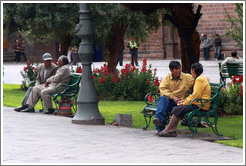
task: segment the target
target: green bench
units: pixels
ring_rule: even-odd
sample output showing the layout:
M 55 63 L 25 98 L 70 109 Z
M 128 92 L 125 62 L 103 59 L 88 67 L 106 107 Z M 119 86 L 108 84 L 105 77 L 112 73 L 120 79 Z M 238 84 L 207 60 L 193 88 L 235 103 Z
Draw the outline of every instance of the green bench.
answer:
M 243 63 L 226 63 L 226 66 L 225 64 L 222 70 L 221 67 L 221 63 L 217 63 L 219 64 L 220 78 L 220 83 L 226 83 L 226 78 L 232 78 L 232 76 L 237 75 L 243 75 Z
M 240 76 L 243 75 L 243 63 L 226 63 L 227 68 L 230 79 L 231 78 L 236 75 Z
M 192 102 L 197 101 L 197 102 L 201 102 L 201 107 L 198 109 L 188 113 L 185 115 L 183 120 L 186 120 L 191 133 L 190 137 L 193 137 L 196 132 L 197 134 L 197 129 L 202 120 L 208 124 L 212 129 L 215 134 L 220 137 L 222 137 L 222 133 L 220 135 L 217 129 L 217 124 L 218 118 L 217 111 L 219 103 L 219 95 L 221 90 L 224 85 L 222 82 L 222 84 L 210 83 L 211 89 L 211 99 L 207 100 L 203 99 L 195 99 L 190 103 L 191 109 L 192 107 Z M 143 127 L 144 131 L 145 130 L 149 127 L 152 117 L 155 116 L 157 108 L 157 103 L 160 96 L 159 94 L 152 93 L 148 93 L 145 97 L 146 106 L 144 107 L 142 112 L 145 120 L 146 126 Z M 200 110 L 203 105 L 207 103 L 209 101 L 211 105 L 209 110 L 207 111 L 202 111 Z M 167 123 L 169 122 L 170 118 L 171 117 L 167 116 Z
M 76 104 L 77 99 L 77 95 L 79 91 L 79 87 L 81 78 L 82 75 L 79 73 L 73 73 L 70 80 L 69 84 L 65 84 L 61 83 L 56 86 L 56 93 L 51 94 L 51 97 L 55 104 L 57 110 L 59 104 L 62 103 L 66 102 L 70 104 L 73 114 L 75 114 L 77 110 L 77 102 Z M 39 111 L 43 111 L 44 108 L 42 99 L 41 97 L 42 108 L 43 109 Z

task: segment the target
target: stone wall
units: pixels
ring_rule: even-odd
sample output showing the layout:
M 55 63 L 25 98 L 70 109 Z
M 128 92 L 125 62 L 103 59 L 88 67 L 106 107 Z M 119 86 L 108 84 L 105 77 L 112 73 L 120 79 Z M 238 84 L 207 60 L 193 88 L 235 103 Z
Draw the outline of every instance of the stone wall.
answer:
M 140 43 L 139 52 L 139 60 L 142 60 L 143 58 L 152 59 L 180 59 L 180 42 L 177 33 L 166 26 L 161 26 L 157 32 L 153 33 L 149 36 L 145 42 Z M 208 37 L 212 38 L 214 34 L 218 33 L 219 35 L 223 35 L 226 31 L 226 27 L 230 27 L 230 23 L 224 21 L 227 17 L 225 11 L 226 9 L 230 15 L 236 16 L 235 10 L 234 12 L 235 7 L 233 3 L 196 3 L 195 6 L 195 10 L 199 4 L 203 5 L 201 12 L 203 14 L 200 20 L 198 25 L 197 30 L 199 34 L 206 33 Z M 56 54 L 56 45 L 54 41 L 49 43 L 37 43 L 33 45 L 27 45 L 26 53 L 28 58 L 34 62 L 41 61 L 41 55 L 46 52 L 50 52 L 55 58 Z M 235 43 L 225 37 L 222 37 L 222 52 L 226 57 L 230 56 L 230 52 L 233 50 L 237 50 L 240 56 L 243 57 L 243 50 L 235 47 Z M 129 49 L 127 46 L 128 39 L 125 39 L 124 59 L 130 60 L 130 54 Z M 4 50 L 4 56 L 10 56 L 11 52 L 13 55 L 13 51 L 10 47 Z M 210 52 L 210 59 L 213 59 L 213 49 L 215 48 L 211 47 Z M 201 48 L 200 56 L 203 60 L 203 53 Z M 79 57 L 77 61 L 80 61 Z M 13 44 L 9 44 L 10 46 Z
M 226 16 L 225 10 L 232 16 L 237 16 L 237 14 L 235 11 L 235 5 L 232 3 L 200 3 L 195 5 L 197 6 L 196 7 L 200 4 L 202 7 L 201 13 L 203 14 L 201 18 L 197 27 L 198 32 L 201 34 L 205 34 L 212 39 L 213 37 L 216 33 L 220 35 L 222 35 L 226 33 L 226 27 L 230 27 L 230 23 L 225 21 L 226 18 L 227 20 L 227 14 Z M 222 48 L 221 53 L 225 54 L 226 57 L 230 56 L 230 54 L 232 50 L 236 50 L 242 58 L 243 54 L 242 49 L 237 48 L 235 47 L 236 43 L 229 39 L 225 37 L 222 37 Z M 213 46 L 210 50 L 210 58 L 213 58 L 213 52 L 214 48 Z M 203 58 L 202 48 L 201 50 L 201 58 Z

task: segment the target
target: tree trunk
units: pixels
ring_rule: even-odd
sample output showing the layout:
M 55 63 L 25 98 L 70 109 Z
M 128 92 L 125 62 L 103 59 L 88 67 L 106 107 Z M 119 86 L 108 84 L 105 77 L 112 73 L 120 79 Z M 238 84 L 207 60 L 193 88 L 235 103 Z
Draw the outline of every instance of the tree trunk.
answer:
M 62 42 L 61 41 L 60 55 L 67 55 L 68 49 L 71 43 L 71 36 L 69 35 L 68 34 Z
M 110 48 L 109 49 L 108 67 L 109 73 L 111 73 L 115 74 L 116 72 L 116 68 L 118 61 L 118 56 L 120 52 L 123 48 L 124 39 L 124 35 L 126 28 L 127 27 L 122 27 L 115 25 L 113 25 L 112 28 L 113 35 L 112 38 L 112 44 Z
M 171 11 L 172 15 L 166 14 L 164 18 L 170 20 L 178 30 L 179 38 L 180 36 L 181 46 L 181 53 L 182 71 L 186 73 L 190 73 L 191 65 L 196 62 L 199 62 L 200 56 L 200 38 L 198 32 L 195 30 L 197 26 L 199 20 L 201 16 L 200 11 L 202 6 L 200 4 L 195 15 L 192 9 L 192 4 L 177 4 L 175 5 L 170 5 L 169 7 Z
M 185 72 L 190 72 L 191 65 L 196 62 L 199 62 L 200 56 L 200 38 L 198 32 L 195 30 L 197 26 L 199 20 L 202 14 L 200 12 L 202 6 L 200 4 L 198 7 L 196 13 L 194 13 L 193 8 L 193 4 L 191 3 L 179 3 L 173 4 L 175 3 L 148 4 L 144 3 L 146 4 L 136 3 L 138 4 L 130 3 L 124 3 L 123 6 L 125 6 L 132 11 L 141 11 L 145 14 L 150 14 L 158 9 L 163 8 L 170 10 L 171 15 L 167 14 L 164 17 L 164 19 L 167 19 L 172 22 L 175 27 L 177 27 L 179 36 L 180 37 L 181 47 L 181 51 L 182 71 Z

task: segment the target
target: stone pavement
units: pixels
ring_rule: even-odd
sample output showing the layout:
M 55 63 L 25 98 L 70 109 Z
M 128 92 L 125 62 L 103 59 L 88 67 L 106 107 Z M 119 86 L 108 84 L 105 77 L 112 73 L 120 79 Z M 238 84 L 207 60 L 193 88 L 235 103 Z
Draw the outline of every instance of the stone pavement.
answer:
M 186 134 L 181 132 L 176 138 L 167 138 L 155 136 L 155 130 L 150 130 L 144 131 L 140 129 L 136 129 L 109 125 L 102 126 L 82 125 L 72 124 L 72 119 L 70 118 L 52 115 L 45 115 L 41 113 L 23 113 L 15 112 L 11 107 L 3 107 L 2 110 L 2 164 L 58 164 L 103 164 L 107 163 L 112 164 L 168 164 L 225 164 L 232 163 L 240 164 L 244 163 L 244 152 L 242 148 L 238 148 L 201 140 L 205 136 L 201 135 L 193 139 L 188 138 Z M 4 83 L 21 84 L 22 79 L 20 72 L 26 63 L 17 64 L 13 63 L 4 63 Z M 211 82 L 219 82 L 218 61 L 201 61 L 204 67 L 204 75 L 210 78 Z M 147 63 L 152 65 L 153 68 L 157 68 L 157 76 L 162 78 L 169 73 L 168 65 L 171 60 L 148 60 Z M 105 62 L 92 63 L 92 67 L 100 68 Z M 124 64 L 130 62 L 124 60 Z M 123 67 L 117 66 L 118 70 Z M 142 62 L 139 63 L 141 68 Z
M 40 113 L 25 113 L 15 112 L 11 107 L 3 107 L 2 115 L 3 119 L 2 131 L 2 164 L 22 164 L 26 165 L 33 164 L 87 164 L 139 164 L 193 164 L 224 164 L 233 163 L 242 164 L 244 159 L 244 154 L 242 148 L 231 147 L 224 145 L 201 140 L 188 138 L 187 136 L 179 135 L 175 138 L 158 137 L 154 135 L 156 131 L 150 130 L 144 131 L 140 129 L 136 129 L 123 127 L 106 125 L 102 126 L 95 125 L 82 125 L 72 124 L 72 118 L 53 115 L 47 115 Z
M 9 84 L 21 84 L 23 79 L 20 73 L 21 69 L 22 71 L 25 65 L 26 67 L 26 64 L 22 62 L 22 63 L 17 64 L 13 62 L 11 63 L 3 63 L 4 71 L 4 83 Z M 211 82 L 215 83 L 219 83 L 219 77 L 220 79 L 219 73 L 218 62 L 222 62 L 223 61 L 218 61 L 208 60 L 210 61 L 201 60 L 200 63 L 204 66 L 204 70 L 203 75 L 209 78 Z M 150 63 L 152 65 L 152 69 L 157 68 L 157 75 L 160 79 L 165 77 L 170 71 L 168 65 L 171 60 L 147 60 L 147 64 L 149 67 Z M 106 62 L 93 62 L 92 66 L 92 70 L 94 68 L 100 68 Z M 142 61 L 139 61 L 139 68 L 143 67 L 142 66 Z M 127 64 L 125 63 L 130 63 L 130 61 L 123 61 L 123 65 Z M 119 70 L 124 67 L 122 67 L 118 65 L 117 68 Z

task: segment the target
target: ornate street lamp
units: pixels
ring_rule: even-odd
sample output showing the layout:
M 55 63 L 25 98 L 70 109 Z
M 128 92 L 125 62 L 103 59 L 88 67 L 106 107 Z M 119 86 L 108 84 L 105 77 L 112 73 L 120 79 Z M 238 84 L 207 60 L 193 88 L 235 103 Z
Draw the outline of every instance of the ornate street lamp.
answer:
M 90 9 L 88 4 L 80 4 L 80 10 L 79 12 L 80 16 L 80 20 L 75 29 L 76 32 L 78 37 L 81 38 L 81 42 L 79 47 L 78 54 L 81 60 L 82 64 L 82 72 L 81 85 L 77 100 L 78 108 L 76 113 L 72 120 L 72 123 L 77 124 L 100 125 L 104 125 L 105 121 L 104 117 L 100 114 L 98 107 L 98 101 L 99 103 L 98 97 L 96 93 L 94 83 L 92 77 L 92 73 L 91 66 L 94 53 L 91 39 L 93 35 L 93 31 L 92 24 L 90 17 Z

